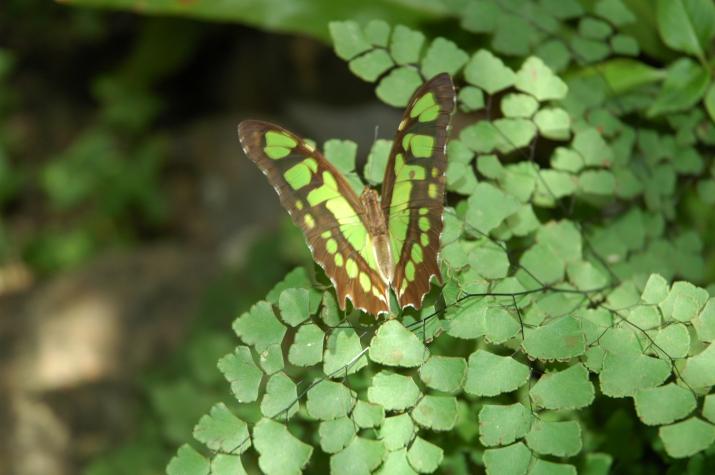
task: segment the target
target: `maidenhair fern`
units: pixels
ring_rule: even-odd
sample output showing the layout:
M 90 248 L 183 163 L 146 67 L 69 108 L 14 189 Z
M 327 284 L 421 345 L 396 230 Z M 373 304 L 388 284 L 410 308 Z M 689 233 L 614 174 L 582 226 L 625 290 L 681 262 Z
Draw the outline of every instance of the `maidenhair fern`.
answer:
M 376 95 L 390 105 L 403 106 L 414 89 L 438 72 L 448 72 L 456 79 L 460 116 L 448 146 L 448 207 L 445 212 L 441 259 L 444 287 L 434 289 L 425 307 L 388 320 L 339 311 L 331 286 L 298 268 L 234 323 L 238 347 L 218 362 L 228 382 L 226 404 L 218 403 L 197 424 L 193 435 L 205 448 L 182 447 L 168 466 L 169 474 L 236 474 L 255 464 L 265 473 L 409 473 L 606 474 L 615 458 L 626 464 L 636 460 L 619 445 L 642 444 L 681 474 L 690 456 L 689 473 L 704 473 L 715 437 L 715 398 L 708 394 L 715 381 L 715 301 L 701 285 L 706 274 L 702 241 L 682 216 L 684 196 L 695 205 L 715 202 L 712 149 L 715 139 L 715 91 L 710 75 L 715 9 L 709 1 L 658 1 L 653 28 L 633 28 L 643 2 L 602 1 L 538 1 L 455 0 L 443 2 L 483 46 L 468 52 L 450 40 L 378 21 L 368 23 L 338 22 L 330 25 L 336 52 L 359 78 L 376 83 Z M 381 181 L 390 143 L 379 139 L 370 150 L 362 175 L 372 185 Z M 356 180 L 354 143 L 331 141 L 324 146 L 329 159 Z M 657 437 L 633 436 L 649 427 L 657 429 Z M 671 51 L 661 52 L 660 39 Z

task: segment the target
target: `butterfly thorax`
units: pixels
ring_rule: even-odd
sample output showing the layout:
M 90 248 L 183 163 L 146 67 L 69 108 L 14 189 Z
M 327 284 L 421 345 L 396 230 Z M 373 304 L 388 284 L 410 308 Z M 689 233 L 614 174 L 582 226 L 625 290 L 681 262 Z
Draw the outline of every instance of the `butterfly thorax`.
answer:
M 391 283 L 393 279 L 394 264 L 391 249 L 391 245 L 384 214 L 377 191 L 368 187 L 366 187 L 360 197 L 360 200 L 364 208 L 366 215 L 366 226 L 371 238 L 372 245 L 379 271 L 382 277 L 386 282 Z

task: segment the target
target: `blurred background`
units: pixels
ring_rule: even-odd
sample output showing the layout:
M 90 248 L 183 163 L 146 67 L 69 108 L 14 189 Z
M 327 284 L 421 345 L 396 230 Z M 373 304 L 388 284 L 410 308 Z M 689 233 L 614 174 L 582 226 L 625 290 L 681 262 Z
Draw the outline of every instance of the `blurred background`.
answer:
M 236 136 L 236 123 L 249 117 L 275 121 L 319 142 L 334 136 L 358 141 L 360 160 L 376 136 L 391 137 L 400 113 L 378 102 L 370 85 L 354 77 L 328 46 L 327 20 L 347 18 L 349 5 L 321 10 L 326 17 L 284 19 L 255 9 L 233 11 L 230 23 L 97 9 L 90 5 L 32 0 L 5 0 L 0 11 L 0 408 L 0 474 L 161 474 L 179 444 L 189 440 L 194 424 L 211 405 L 227 395 L 225 380 L 215 368 L 216 360 L 236 345 L 230 322 L 295 266 L 310 262 L 302 237 L 292 226 L 269 185 L 241 151 Z M 377 8 L 370 16 L 401 15 L 402 24 L 418 22 L 420 14 Z M 213 20 L 221 19 L 222 11 L 212 11 Z

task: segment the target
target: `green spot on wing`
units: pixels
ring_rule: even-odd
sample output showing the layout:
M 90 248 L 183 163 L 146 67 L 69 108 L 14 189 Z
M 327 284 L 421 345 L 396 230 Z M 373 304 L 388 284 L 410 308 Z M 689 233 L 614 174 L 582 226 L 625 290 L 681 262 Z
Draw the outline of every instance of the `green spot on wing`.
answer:
M 414 156 L 420 158 L 427 158 L 431 156 L 433 152 L 435 141 L 434 137 L 427 135 L 417 134 L 412 137 L 410 142 L 411 150 Z
M 428 92 L 417 100 L 414 104 L 410 112 L 410 117 L 415 118 L 419 116 L 429 108 L 437 106 L 433 92 Z
M 293 148 L 297 145 L 297 141 L 284 133 L 271 130 L 271 131 L 266 132 L 265 137 L 267 146 L 276 146 L 280 147 Z

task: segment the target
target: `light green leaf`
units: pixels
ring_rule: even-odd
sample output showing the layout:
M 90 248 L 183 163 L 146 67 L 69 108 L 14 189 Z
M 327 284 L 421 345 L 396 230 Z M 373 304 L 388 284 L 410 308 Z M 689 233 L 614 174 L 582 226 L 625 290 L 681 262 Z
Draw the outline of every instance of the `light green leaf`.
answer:
M 281 312 L 281 317 L 285 322 L 294 327 L 305 321 L 309 317 L 311 312 L 310 303 L 310 293 L 308 289 L 296 288 L 290 288 L 281 292 L 279 299 L 279 308 Z
M 211 462 L 210 474 L 215 475 L 246 475 L 246 472 L 243 466 L 240 455 L 235 455 L 216 454 Z
M 205 444 L 210 450 L 230 454 L 234 453 L 239 454 L 243 452 L 252 445 L 248 430 L 248 426 L 244 421 L 237 417 L 222 403 L 218 403 L 212 407 L 209 414 L 203 416 L 193 430 L 193 437 L 197 440 Z
M 582 448 L 581 429 L 577 421 L 547 421 L 539 419 L 535 419 L 528 434 L 526 436 L 526 443 L 534 452 L 545 455 L 552 455 L 560 457 L 570 457 L 579 453 Z
M 335 328 L 330 334 L 324 351 L 323 360 L 323 372 L 330 377 L 335 378 L 341 378 L 346 375 L 355 373 L 367 365 L 367 359 L 366 355 L 359 356 L 363 351 L 362 345 L 359 337 L 353 328 Z
M 496 449 L 488 449 L 484 451 L 483 459 L 488 474 L 522 475 L 526 475 L 532 458 L 532 452 L 521 442 L 509 446 Z
M 531 38 L 537 35 L 536 28 L 520 15 L 502 14 L 497 18 L 497 27 L 492 39 L 492 48 L 497 51 L 504 54 L 518 56 L 526 56 L 529 51 L 529 45 Z
M 365 27 L 364 31 L 366 39 L 373 45 L 383 47 L 387 47 L 390 33 L 390 27 L 387 22 L 380 20 L 371 20 Z
M 498 344 L 506 342 L 518 334 L 521 329 L 521 325 L 519 321 L 511 315 L 507 309 L 499 306 L 489 306 L 486 312 L 484 322 L 485 335 L 487 340 L 492 343 Z
M 564 276 L 565 268 L 565 262 L 547 246 L 537 242 L 522 255 L 519 262 L 522 267 L 528 270 L 537 279 L 540 284 L 547 285 L 562 281 Z
M 330 462 L 330 473 L 336 475 L 369 474 L 381 464 L 385 455 L 385 450 L 381 441 L 367 439 L 360 437 L 355 437 L 348 447 L 331 457 Z
M 579 183 L 582 192 L 590 194 L 610 196 L 614 194 L 616 184 L 614 175 L 610 171 L 602 170 L 585 170 L 579 176 Z
M 384 77 L 380 82 L 376 89 L 377 96 L 384 102 L 392 106 L 398 107 L 402 107 L 406 106 L 409 99 L 414 91 L 422 84 L 422 80 L 418 72 L 413 68 L 407 66 L 403 66 L 392 70 L 386 77 Z
M 693 55 L 703 60 L 705 59 L 705 50 L 710 49 L 710 44 L 715 34 L 715 7 L 711 2 L 698 0 L 658 0 L 656 10 L 657 25 L 661 38 L 670 48 Z
M 556 39 L 543 42 L 535 49 L 536 56 L 540 57 L 550 69 L 556 72 L 563 71 L 569 64 L 571 60 L 571 53 L 564 43 L 559 40 Z
M 664 316 L 670 318 L 683 322 L 687 322 L 695 318 L 706 303 L 709 298 L 708 292 L 704 289 L 695 286 L 689 282 L 679 281 L 673 284 L 667 298 L 659 304 Z
M 253 428 L 254 445 L 260 455 L 258 461 L 260 469 L 267 474 L 291 474 L 300 473 L 311 457 L 313 449 L 310 445 L 304 443 L 291 434 L 284 425 L 270 419 L 262 418 Z
M 416 335 L 411 331 L 406 328 L 397 320 L 393 319 L 382 324 L 378 329 L 370 344 L 369 356 L 372 361 L 388 366 L 409 367 L 416 367 L 421 365 L 429 355 L 428 350 Z
M 374 81 L 394 65 L 392 59 L 386 51 L 382 49 L 375 49 L 357 57 L 349 62 L 349 69 L 358 77 L 368 82 Z
M 670 425 L 661 427 L 659 431 L 659 435 L 663 442 L 666 451 L 671 457 L 678 458 L 689 457 L 709 447 L 715 440 L 715 426 L 704 421 L 696 417 L 691 417 L 685 421 Z
M 394 474 L 399 475 L 418 475 L 410 465 L 407 458 L 407 450 L 403 448 L 396 451 L 388 452 L 380 469 L 374 473 L 378 475 L 390 475 Z
M 611 149 L 598 131 L 594 128 L 588 128 L 576 132 L 572 145 L 573 149 L 580 154 L 583 159 L 586 166 L 608 167 L 614 161 L 613 153 Z
M 710 343 L 705 349 L 696 355 L 686 359 L 684 364 L 680 370 L 680 375 L 685 382 L 693 388 L 700 388 L 715 385 L 715 343 Z
M 582 156 L 572 149 L 558 146 L 551 157 L 551 168 L 562 170 L 573 173 L 576 173 L 582 169 L 585 164 Z
M 253 360 L 250 349 L 245 346 L 238 346 L 232 354 L 225 355 L 218 362 L 218 367 L 225 377 L 230 383 L 232 391 L 236 398 L 240 402 L 251 402 L 256 400 L 258 396 L 258 392 L 262 377 L 262 373 Z
M 662 323 L 657 307 L 652 305 L 640 305 L 632 309 L 626 319 L 641 330 L 644 330 L 659 327 Z
M 284 367 L 284 362 L 282 348 L 281 344 L 277 343 L 271 345 L 258 355 L 261 368 L 266 374 L 271 375 L 283 369 Z
M 295 383 L 285 373 L 281 372 L 272 376 L 268 381 L 266 388 L 266 392 L 261 401 L 261 412 L 265 417 L 272 418 L 279 416 L 284 420 L 290 417 L 296 413 L 298 409 L 297 390 Z
M 505 65 L 502 60 L 495 56 L 487 50 L 481 49 L 474 54 L 467 64 L 464 71 L 465 78 L 467 82 L 481 88 L 490 95 L 514 85 L 516 78 L 515 73 Z
M 420 378 L 428 387 L 445 392 L 454 392 L 459 390 L 464 383 L 466 375 L 467 364 L 464 358 L 432 355 L 419 370 Z
M 690 334 L 687 327 L 682 324 L 671 324 L 659 330 L 653 337 L 655 349 L 659 356 L 664 356 L 668 358 L 683 358 L 689 353 L 691 343 Z
M 188 444 L 184 444 L 178 449 L 177 453 L 171 460 L 167 467 L 167 475 L 209 475 L 210 471 L 210 466 L 208 460 L 200 454 Z
M 606 353 L 603 363 L 603 368 L 599 375 L 601 391 L 607 396 L 618 397 L 633 396 L 640 390 L 661 385 L 671 373 L 672 369 L 666 361 L 656 358 L 649 357 L 641 354 L 614 354 Z
M 503 12 L 498 5 L 488 0 L 476 0 L 466 4 L 462 16 L 462 28 L 468 31 L 476 33 L 489 33 L 494 31 L 496 27 L 496 21 Z
M 383 407 L 360 400 L 359 399 L 353 411 L 352 417 L 356 424 L 361 428 L 369 428 L 379 426 L 383 423 L 385 416 Z
M 610 37 L 610 44 L 614 53 L 622 55 L 637 56 L 640 54 L 640 47 L 638 41 L 634 37 L 623 34 L 618 34 Z
M 708 421 L 713 422 L 715 421 L 715 394 L 708 394 L 704 399 L 702 410 L 702 414 Z
M 289 350 L 288 359 L 291 363 L 297 366 L 310 366 L 318 363 L 322 360 L 324 339 L 325 335 L 318 325 L 312 324 L 308 324 L 300 327 Z
M 402 25 L 396 25 L 394 29 L 390 45 L 390 54 L 397 64 L 402 65 L 411 64 L 415 64 L 419 61 L 421 49 L 424 43 L 425 37 L 420 31 L 410 29 Z
M 585 337 L 577 319 L 570 316 L 555 319 L 544 325 L 526 332 L 522 345 L 527 354 L 534 358 L 545 360 L 557 360 L 564 361 L 585 353 Z
M 537 230 L 541 224 L 533 209 L 532 204 L 526 204 L 516 213 L 507 218 L 506 222 L 513 234 L 517 236 L 525 236 Z
M 355 170 L 355 162 L 357 151 L 357 145 L 354 141 L 346 140 L 330 139 L 324 143 L 323 150 L 326 158 L 340 171 L 346 174 Z
M 477 179 L 472 166 L 457 162 L 448 162 L 446 174 L 447 180 L 447 190 L 466 195 L 472 194 L 477 184 Z
M 509 259 L 504 248 L 492 241 L 484 239 L 479 242 L 469 253 L 469 260 L 470 264 L 478 274 L 487 279 L 500 279 L 506 277 L 509 269 Z
M 455 397 L 449 396 L 443 396 L 425 395 L 420 400 L 411 413 L 413 420 L 420 426 L 437 431 L 444 431 L 451 430 L 455 425 L 457 418 L 457 401 Z
M 330 420 L 345 417 L 349 414 L 356 402 L 356 395 L 344 385 L 340 383 L 328 380 L 318 381 L 318 383 L 308 391 L 307 396 L 306 407 L 308 414 L 312 417 L 323 420 Z
M 469 58 L 465 52 L 458 48 L 456 44 L 441 37 L 435 39 L 427 50 L 423 59 L 421 69 L 424 76 L 428 79 L 430 79 L 440 73 L 445 72 L 453 76 L 462 68 Z
M 346 21 L 342 22 L 330 22 L 329 25 L 331 35 L 336 53 L 341 59 L 348 60 L 372 48 L 358 24 L 352 21 Z
M 533 119 L 535 124 L 541 135 L 547 138 L 555 140 L 565 140 L 569 138 L 570 134 L 570 118 L 567 112 L 560 108 L 546 108 L 538 111 Z
M 357 431 L 356 425 L 352 419 L 347 417 L 343 417 L 337 419 L 322 421 L 319 426 L 319 432 L 321 450 L 327 453 L 332 454 L 337 453 L 348 445 L 353 439 Z
M 276 284 L 266 296 L 266 300 L 275 305 L 278 305 L 278 299 L 283 291 L 292 287 L 304 289 L 310 289 L 314 287 L 307 272 L 304 267 L 297 267 L 289 272 L 281 281 Z
M 700 340 L 709 342 L 715 340 L 715 299 L 710 298 L 705 305 L 696 318 L 692 320 L 693 325 Z
M 376 185 L 381 183 L 383 179 L 386 166 L 392 145 L 392 141 L 383 139 L 379 139 L 374 142 L 370 152 L 368 155 L 364 170 L 365 179 L 372 185 Z
M 469 198 L 467 212 L 465 218 L 466 222 L 480 232 L 484 233 L 488 233 L 499 225 L 505 219 L 516 212 L 520 207 L 519 201 L 510 195 L 506 194 L 491 184 L 482 182 L 478 184 L 473 195 Z
M 594 12 L 601 17 L 606 19 L 616 26 L 622 26 L 636 21 L 636 17 L 621 0 L 599 0 L 594 7 Z
M 532 56 L 525 61 L 516 76 L 515 86 L 517 89 L 530 94 L 540 101 L 544 101 L 564 98 L 568 91 L 567 85 L 546 66 L 540 58 Z
M 470 394 L 489 397 L 516 390 L 528 381 L 530 374 L 530 370 L 528 366 L 515 360 L 508 356 L 499 356 L 480 349 L 470 355 L 468 362 L 467 377 L 464 386 L 465 391 Z
M 708 113 L 712 122 L 715 122 L 715 83 L 711 84 L 705 96 L 704 103 L 706 110 Z
M 479 440 L 485 446 L 490 447 L 500 445 L 508 445 L 527 434 L 532 424 L 532 415 L 528 408 L 519 403 L 509 405 L 484 405 L 479 413 L 480 435 Z
M 600 288 L 608 284 L 608 277 L 597 267 L 590 262 L 586 261 L 577 261 L 568 264 L 567 269 L 568 280 L 573 283 L 576 288 L 580 290 L 588 291 Z
M 540 459 L 535 459 L 529 471 L 529 475 L 577 475 L 576 469 L 573 465 L 556 463 Z
M 607 475 L 612 472 L 610 470 L 613 460 L 612 456 L 604 453 L 592 453 L 594 452 L 586 454 L 585 459 L 584 467 L 581 473 L 583 475 Z
M 635 408 L 638 415 L 642 422 L 648 425 L 659 425 L 668 424 L 685 417 L 691 413 L 696 407 L 696 401 L 695 397 L 691 391 L 673 383 L 670 383 L 666 385 L 642 390 L 637 392 L 634 397 Z
M 391 417 L 387 417 L 379 431 L 379 437 L 383 442 L 387 450 L 393 451 L 405 447 L 411 441 L 415 431 L 415 425 L 408 413 L 405 413 Z
M 446 328 L 447 334 L 456 338 L 465 339 L 473 339 L 485 335 L 485 323 L 486 313 L 488 306 L 486 300 L 476 299 L 471 299 L 458 303 L 453 307 L 448 315 Z
M 480 173 L 488 178 L 495 179 L 501 179 L 504 175 L 504 168 L 496 155 L 483 155 L 477 158 L 477 168 Z
M 372 378 L 372 382 L 368 390 L 368 400 L 373 403 L 382 405 L 387 410 L 404 410 L 414 406 L 421 394 L 419 388 L 411 377 L 396 374 L 385 371 L 381 371 Z
M 483 109 L 485 106 L 484 94 L 481 89 L 471 86 L 465 86 L 460 89 L 458 95 L 458 100 L 461 105 L 462 110 L 465 112 L 471 112 Z
M 420 473 L 433 473 L 439 466 L 443 459 L 444 453 L 441 448 L 417 436 L 413 442 L 407 454 L 410 465 Z
M 686 110 L 695 105 L 704 95 L 710 83 L 709 73 L 699 64 L 688 58 L 681 58 L 669 66 L 663 86 L 647 112 L 650 117 Z
M 593 63 L 604 59 L 609 56 L 610 50 L 607 44 L 603 41 L 590 39 L 575 35 L 571 37 L 571 48 L 574 52 L 574 56 L 582 63 Z
M 287 329 L 277 318 L 270 303 L 264 301 L 260 301 L 251 307 L 251 309 L 243 314 L 233 322 L 233 329 L 238 336 L 247 344 L 254 347 L 256 351 L 263 352 L 268 346 L 281 343 L 285 334 Z
M 502 112 L 505 116 L 514 118 L 518 117 L 523 118 L 530 118 L 538 109 L 538 101 L 531 96 L 526 94 L 516 93 L 510 93 L 502 98 L 500 105 Z
M 608 38 L 612 32 L 610 25 L 606 22 L 591 17 L 585 16 L 580 21 L 578 27 L 579 33 L 586 38 L 601 40 Z
M 543 375 L 530 390 L 529 394 L 534 405 L 540 407 L 551 410 L 574 409 L 585 407 L 591 404 L 594 398 L 595 390 L 589 379 L 589 372 L 582 364 L 577 363 L 564 370 L 556 372 L 549 372 Z
M 665 300 L 669 293 L 669 285 L 665 278 L 658 274 L 651 274 L 643 291 L 641 298 L 646 303 L 655 305 L 659 304 Z
M 534 204 L 541 206 L 553 206 L 554 201 L 566 196 L 572 195 L 575 191 L 577 186 L 577 178 L 570 174 L 556 170 L 545 169 L 539 172 L 539 178 L 536 182 L 537 188 L 534 194 Z
M 496 148 L 503 153 L 507 153 L 527 146 L 536 135 L 536 127 L 532 121 L 524 119 L 501 118 L 492 122 L 493 126 L 496 131 L 497 141 Z

